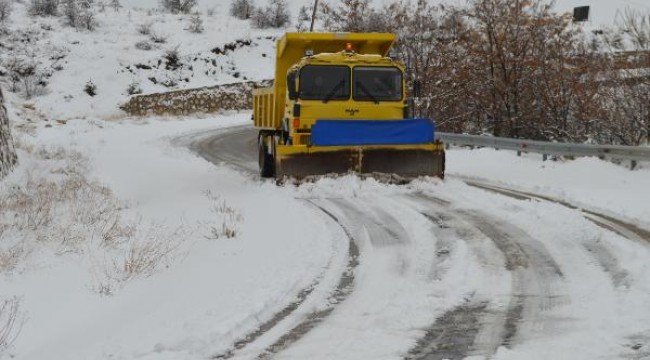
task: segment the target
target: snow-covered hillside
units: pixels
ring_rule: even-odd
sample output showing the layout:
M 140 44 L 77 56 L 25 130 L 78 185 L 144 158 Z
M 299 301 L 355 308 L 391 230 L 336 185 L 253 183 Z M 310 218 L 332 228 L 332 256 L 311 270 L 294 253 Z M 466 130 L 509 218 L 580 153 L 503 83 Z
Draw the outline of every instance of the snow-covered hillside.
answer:
M 239 20 L 229 15 L 229 1 L 204 1 L 198 5 L 204 29 L 202 33 L 187 32 L 191 15 L 174 15 L 161 11 L 156 1 L 132 1 L 123 3 L 123 8 L 116 10 L 108 6 L 96 15 L 97 26 L 95 31 L 78 30 L 62 24 L 62 18 L 27 16 L 27 3 L 16 3 L 8 24 L 10 35 L 0 40 L 9 51 L 0 52 L 0 57 L 5 68 L 14 59 L 35 63 L 38 71 L 46 74 L 47 87 L 35 89 L 40 94 L 32 99 L 39 111 L 48 119 L 64 119 L 87 116 L 115 117 L 122 113 L 116 106 L 128 98 L 130 86 L 145 93 L 168 91 L 172 89 L 192 88 L 241 81 L 247 79 L 258 80 L 271 78 L 274 55 L 274 39 L 285 30 L 261 30 L 253 28 L 249 21 Z M 292 23 L 296 25 L 299 6 L 308 1 L 291 1 L 290 6 Z M 89 81 L 96 86 L 96 95 L 92 97 L 83 91 Z M 169 64 L 168 52 L 176 50 L 178 54 L 178 64 Z

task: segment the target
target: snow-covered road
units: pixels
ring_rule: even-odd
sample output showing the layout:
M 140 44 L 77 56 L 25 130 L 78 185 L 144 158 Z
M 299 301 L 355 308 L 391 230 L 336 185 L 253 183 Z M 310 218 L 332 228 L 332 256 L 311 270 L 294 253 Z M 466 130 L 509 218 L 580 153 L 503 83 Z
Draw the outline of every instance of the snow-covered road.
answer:
M 329 305 L 304 313 L 300 302 L 288 307 L 279 304 L 276 317 L 294 320 L 280 330 L 265 325 L 235 344 L 232 351 L 215 356 L 219 358 L 403 359 L 463 359 L 469 357 L 505 359 L 593 359 L 598 358 L 645 359 L 650 345 L 650 315 L 645 309 L 650 301 L 650 270 L 645 263 L 650 253 L 650 237 L 642 228 L 596 212 L 581 210 L 565 202 L 476 181 L 453 178 L 443 183 L 412 185 L 407 189 L 358 188 L 351 193 L 334 179 L 299 187 L 296 199 L 307 203 L 345 231 L 350 241 L 347 270 L 340 274 L 339 285 L 329 293 Z M 216 165 L 230 167 L 256 177 L 255 129 L 242 126 L 186 135 L 175 140 Z M 298 302 L 308 301 L 313 294 L 307 290 Z

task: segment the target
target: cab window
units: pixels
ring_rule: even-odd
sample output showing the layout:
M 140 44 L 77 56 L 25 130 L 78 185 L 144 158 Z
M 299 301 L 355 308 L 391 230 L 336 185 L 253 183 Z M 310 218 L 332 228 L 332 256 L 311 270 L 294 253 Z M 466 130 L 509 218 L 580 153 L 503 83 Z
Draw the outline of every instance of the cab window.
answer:
M 353 68 L 353 96 L 354 100 L 363 101 L 372 101 L 376 102 L 383 101 L 398 101 L 402 99 L 402 71 L 395 67 L 358 67 Z
M 350 68 L 346 66 L 327 66 L 310 65 L 303 67 L 300 71 L 300 98 L 306 100 L 321 100 L 325 102 L 332 100 L 347 100 L 350 96 Z

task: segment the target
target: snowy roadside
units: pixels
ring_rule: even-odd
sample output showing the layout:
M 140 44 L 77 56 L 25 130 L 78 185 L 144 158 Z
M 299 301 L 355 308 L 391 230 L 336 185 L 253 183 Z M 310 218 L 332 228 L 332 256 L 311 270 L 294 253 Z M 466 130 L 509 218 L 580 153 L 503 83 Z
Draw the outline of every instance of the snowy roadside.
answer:
M 6 356 L 24 359 L 60 358 L 67 359 L 152 357 L 158 359 L 208 357 L 226 349 L 234 341 L 267 319 L 284 304 L 294 301 L 297 294 L 326 273 L 340 271 L 345 265 L 345 239 L 340 229 L 330 226 L 306 204 L 294 199 L 291 189 L 268 191 L 276 185 L 256 181 L 224 168 L 217 168 L 183 149 L 171 146 L 171 137 L 186 133 L 249 122 L 250 114 L 206 118 L 129 120 L 118 122 L 95 120 L 73 120 L 46 128 L 42 122 L 32 135 L 20 133 L 21 163 L 18 169 L 0 184 L 0 195 L 25 188 L 28 180 L 50 184 L 67 184 L 71 173 L 81 173 L 86 184 L 81 194 L 95 194 L 94 185 L 103 197 L 89 200 L 78 195 L 51 200 L 55 205 L 40 233 L 26 226 L 3 234 L 23 249 L 15 264 L 0 273 L 0 296 L 19 298 L 22 330 Z M 105 203 L 114 204 L 110 209 L 118 224 L 134 231 L 120 234 L 119 241 L 110 246 L 101 242 L 111 224 L 99 227 L 81 223 L 69 214 L 95 214 L 96 208 Z M 133 277 L 117 277 L 127 273 L 134 253 L 143 253 L 142 260 L 156 263 Z M 76 242 L 73 246 L 63 246 L 72 234 Z M 3 241 L 2 253 L 8 253 L 7 242 Z M 64 188 L 52 185 L 55 192 Z
M 452 149 L 447 152 L 447 173 L 452 181 L 456 177 L 482 180 L 492 184 L 548 196 L 592 209 L 611 216 L 632 222 L 646 228 L 650 228 L 650 201 L 647 195 L 650 182 L 650 168 L 646 167 L 632 171 L 624 166 L 593 158 L 583 158 L 565 161 L 541 161 L 541 155 L 530 155 L 519 157 L 514 152 L 489 149 L 470 150 L 460 149 Z

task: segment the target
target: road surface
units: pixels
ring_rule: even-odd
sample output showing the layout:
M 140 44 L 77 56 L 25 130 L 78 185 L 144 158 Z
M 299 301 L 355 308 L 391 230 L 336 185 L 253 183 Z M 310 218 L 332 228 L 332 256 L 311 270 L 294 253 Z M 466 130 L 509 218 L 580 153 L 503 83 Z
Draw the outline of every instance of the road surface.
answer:
M 455 191 L 445 191 L 443 186 L 439 194 L 416 191 L 398 191 L 386 194 L 364 194 L 357 196 L 297 196 L 296 201 L 305 201 L 331 225 L 343 229 L 349 240 L 347 269 L 338 275 L 339 283 L 326 294 L 317 295 L 328 300 L 317 311 L 301 311 L 302 304 L 315 296 L 313 286 L 298 293 L 294 303 L 280 304 L 274 317 L 235 343 L 228 352 L 213 355 L 215 359 L 267 359 L 271 358 L 350 359 L 372 358 L 403 359 L 525 358 L 536 359 L 577 358 L 592 359 L 601 357 L 603 349 L 609 349 L 605 358 L 650 359 L 650 327 L 632 322 L 609 332 L 604 326 L 627 316 L 633 317 L 638 308 L 622 306 L 635 303 L 634 289 L 647 295 L 647 280 L 636 276 L 622 261 L 621 245 L 647 252 L 650 246 L 650 232 L 622 221 L 543 196 L 503 188 L 473 180 L 453 179 Z M 185 136 L 177 141 L 217 166 L 226 166 L 257 179 L 256 130 L 245 126 Z M 284 323 L 282 332 L 273 330 Z

